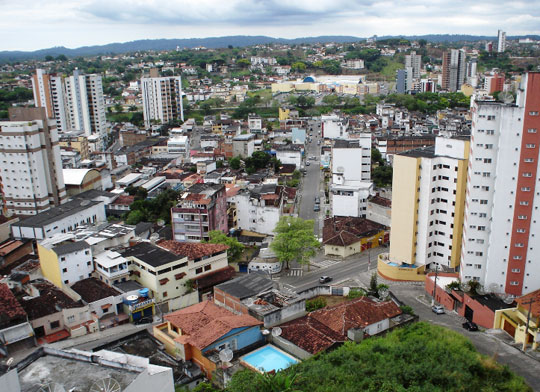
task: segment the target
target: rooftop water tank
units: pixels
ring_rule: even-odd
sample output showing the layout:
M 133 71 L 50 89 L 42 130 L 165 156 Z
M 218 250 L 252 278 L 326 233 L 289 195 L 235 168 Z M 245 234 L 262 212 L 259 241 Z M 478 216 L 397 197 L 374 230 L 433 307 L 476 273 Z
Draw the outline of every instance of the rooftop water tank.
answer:
M 144 288 L 139 290 L 139 294 L 142 298 L 143 297 L 147 298 L 149 293 L 149 289 L 148 288 Z

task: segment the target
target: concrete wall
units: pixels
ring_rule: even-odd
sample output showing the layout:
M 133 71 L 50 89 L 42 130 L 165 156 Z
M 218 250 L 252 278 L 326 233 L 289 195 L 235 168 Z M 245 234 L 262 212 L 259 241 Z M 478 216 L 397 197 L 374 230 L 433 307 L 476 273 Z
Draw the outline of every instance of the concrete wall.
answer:
M 364 330 L 366 332 L 370 335 L 375 335 L 380 333 L 388 329 L 389 327 L 389 319 L 386 319 L 381 321 L 367 326 Z
M 391 226 L 391 208 L 382 206 L 378 204 L 368 201 L 367 203 L 366 218 L 370 220 L 389 227 Z
M 314 355 L 304 350 L 280 336 L 276 337 L 272 335 L 269 335 L 268 340 L 273 344 L 281 349 L 298 358 L 304 360 L 309 358 Z
M 160 372 L 145 370 L 139 374 L 131 384 L 122 391 L 126 392 L 146 392 L 150 391 L 157 392 L 175 392 L 173 373 L 172 368 L 160 367 Z
M 290 305 L 282 308 L 276 311 L 269 314 L 264 315 L 263 321 L 266 328 L 274 326 L 303 316 L 307 313 L 305 310 L 305 300 L 301 300 Z M 254 317 L 259 318 L 255 316 L 255 314 Z
M 224 344 L 230 344 L 234 351 L 247 347 L 263 340 L 263 337 L 260 330 L 260 326 L 253 326 L 255 327 L 243 328 L 237 328 L 231 331 L 205 348 L 204 347 L 203 354 L 211 350 L 215 349 Z M 234 339 L 235 343 L 232 343 Z

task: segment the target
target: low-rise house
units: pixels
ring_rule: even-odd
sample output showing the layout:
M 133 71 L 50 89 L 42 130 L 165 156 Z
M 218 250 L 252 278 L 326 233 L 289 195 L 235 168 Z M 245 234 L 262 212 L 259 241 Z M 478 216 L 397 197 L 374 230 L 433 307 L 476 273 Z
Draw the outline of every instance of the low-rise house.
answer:
M 35 346 L 34 330 L 28 321 L 28 317 L 25 311 L 6 284 L 0 283 L 0 356 L 7 356 L 11 353 L 24 348 Z
M 537 330 L 540 326 L 540 290 L 536 290 L 515 300 L 516 307 L 496 311 L 493 328 L 501 329 L 507 332 L 514 339 L 515 343 L 521 343 L 525 349 L 530 343 L 532 346 L 532 350 L 537 350 L 540 343 L 540 337 Z
M 366 336 L 372 336 L 385 332 L 394 325 L 392 319 L 400 315 L 402 311 L 393 301 L 377 302 L 366 297 L 363 297 L 311 312 L 305 316 L 280 325 L 282 332 L 279 337 L 273 337 L 273 343 L 279 346 L 295 345 L 294 353 L 302 359 L 334 347 L 348 340 L 359 341 Z
M 344 258 L 361 252 L 368 249 L 379 246 L 388 241 L 388 234 L 385 226 L 367 219 L 352 217 L 333 217 L 325 219 L 323 229 L 323 240 L 325 255 L 336 255 Z
M 122 194 L 117 197 L 113 203 L 108 206 L 107 210 L 107 215 L 112 215 L 120 217 L 126 213 L 130 212 L 130 205 L 135 201 L 135 196 L 126 195 Z
M 91 277 L 80 281 L 71 286 L 72 290 L 79 294 L 83 303 L 89 307 L 89 310 L 93 317 L 97 319 L 99 324 L 99 329 L 104 329 L 128 322 L 129 316 L 123 312 L 123 295 L 117 290 L 109 286 L 98 279 Z
M 31 294 L 38 294 L 30 299 L 22 299 L 20 302 L 27 314 L 31 324 L 34 330 L 35 336 L 40 344 L 49 343 L 65 339 L 71 336 L 80 336 L 88 333 L 97 331 L 97 324 L 93 321 L 89 311 L 89 307 L 80 302 L 74 300 L 64 292 L 47 281 L 31 282 Z
M 296 145 L 290 144 L 292 145 L 276 146 L 274 149 L 276 153 L 276 158 L 281 161 L 282 164 L 292 164 L 299 168 L 301 167 L 303 153 L 302 149 L 300 145 Z
M 95 169 L 86 168 L 86 169 L 71 168 L 69 169 L 63 169 L 64 182 L 65 184 L 68 197 L 93 189 L 102 190 L 102 186 L 101 175 L 99 171 Z
M 164 344 L 168 353 L 181 360 L 194 362 L 210 380 L 220 361 L 218 353 L 224 349 L 230 349 L 235 353 L 241 350 L 245 350 L 262 344 L 264 340 L 260 330 L 261 322 L 253 317 L 245 314 L 237 315 L 209 301 L 205 301 L 174 312 L 165 316 L 166 322 L 153 327 L 154 337 Z
M 22 258 L 34 252 L 33 242 L 29 240 L 6 240 L 0 244 L 0 270 L 4 270 L 7 268 L 9 268 Z

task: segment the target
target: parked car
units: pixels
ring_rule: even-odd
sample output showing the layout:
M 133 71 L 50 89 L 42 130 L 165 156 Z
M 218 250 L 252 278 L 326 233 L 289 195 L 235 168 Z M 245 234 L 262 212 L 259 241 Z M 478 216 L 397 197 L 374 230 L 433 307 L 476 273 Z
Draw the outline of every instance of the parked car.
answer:
M 462 325 L 463 328 L 468 330 L 469 331 L 478 331 L 478 327 L 476 323 L 472 322 L 473 321 L 466 320 Z
M 308 166 L 310 166 L 310 162 L 308 161 L 306 161 L 305 165 Z
M 317 195 L 314 199 L 315 204 L 320 204 L 320 199 Z
M 327 283 L 332 281 L 332 277 L 328 276 L 321 276 L 319 280 L 320 283 Z
M 151 323 L 153 322 L 153 317 L 151 316 L 145 316 L 138 319 L 133 323 L 137 325 Z
M 318 204 L 314 204 L 314 206 L 313 210 L 316 212 L 320 211 L 320 205 Z
M 432 307 L 432 311 L 437 314 L 445 314 L 445 311 L 443 306 L 439 305 L 433 305 Z

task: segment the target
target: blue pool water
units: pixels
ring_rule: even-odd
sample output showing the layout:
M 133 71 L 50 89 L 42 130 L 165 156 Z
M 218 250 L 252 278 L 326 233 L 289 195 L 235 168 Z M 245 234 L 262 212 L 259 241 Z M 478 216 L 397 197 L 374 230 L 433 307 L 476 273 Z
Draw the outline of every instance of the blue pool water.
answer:
M 253 352 L 242 357 L 241 359 L 256 369 L 263 370 L 265 373 L 273 370 L 278 371 L 298 362 L 298 360 L 271 345 L 267 345 Z
M 398 264 L 394 262 L 388 262 L 387 264 L 394 267 L 410 268 L 414 268 L 416 267 L 415 265 L 403 264 Z

